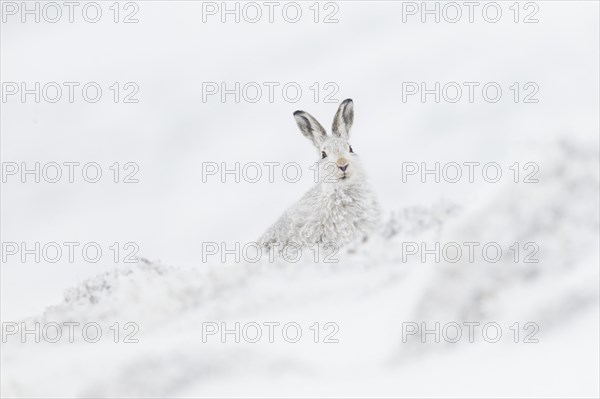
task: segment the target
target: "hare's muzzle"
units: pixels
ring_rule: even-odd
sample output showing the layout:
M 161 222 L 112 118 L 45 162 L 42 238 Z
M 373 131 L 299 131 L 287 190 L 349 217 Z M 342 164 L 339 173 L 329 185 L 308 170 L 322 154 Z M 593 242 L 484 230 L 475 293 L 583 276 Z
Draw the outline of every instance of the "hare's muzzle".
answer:
M 343 158 L 338 158 L 338 160 L 336 162 L 337 167 L 342 171 L 345 172 L 349 164 L 347 159 L 342 157 Z

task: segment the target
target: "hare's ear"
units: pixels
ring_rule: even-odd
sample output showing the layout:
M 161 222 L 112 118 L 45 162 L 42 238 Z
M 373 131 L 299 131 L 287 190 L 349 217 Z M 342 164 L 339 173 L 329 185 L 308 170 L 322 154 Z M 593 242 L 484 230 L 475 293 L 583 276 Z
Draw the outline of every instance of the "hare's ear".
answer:
M 303 135 L 310 139 L 317 148 L 320 149 L 321 145 L 325 140 L 327 135 L 325 130 L 317 120 L 309 114 L 303 111 L 295 111 L 294 114 L 295 120 Z
M 349 136 L 349 132 L 352 126 L 354 117 L 353 102 L 351 99 L 345 99 L 340 105 L 338 109 L 334 118 L 332 129 L 332 133 L 334 136 L 342 138 L 348 140 Z

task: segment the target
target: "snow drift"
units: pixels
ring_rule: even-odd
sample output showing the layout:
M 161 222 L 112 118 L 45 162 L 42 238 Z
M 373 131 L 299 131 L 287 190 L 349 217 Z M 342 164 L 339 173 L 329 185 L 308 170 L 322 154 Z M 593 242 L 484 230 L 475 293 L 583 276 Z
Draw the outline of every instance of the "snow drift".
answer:
M 598 356 L 599 194 L 598 149 L 565 141 L 539 150 L 544 154 L 536 187 L 508 182 L 499 183 L 487 199 L 476 204 L 452 204 L 441 201 L 433 207 L 413 207 L 390 213 L 377 235 L 363 245 L 339 254 L 339 263 L 315 263 L 305 259 L 297 263 L 276 262 L 208 264 L 189 271 L 144 260 L 137 264 L 93 277 L 66 291 L 64 300 L 25 323 L 95 322 L 103 326 L 103 337 L 96 343 L 85 342 L 77 331 L 74 342 L 20 343 L 20 335 L 9 336 L 2 349 L 2 395 L 14 397 L 56 396 L 135 397 L 235 396 L 376 395 L 416 396 L 482 394 L 482 386 L 495 387 L 497 395 L 597 395 Z M 438 322 L 493 321 L 503 326 L 505 334 L 513 322 L 535 322 L 539 327 L 539 344 L 512 343 L 510 338 L 493 345 L 483 342 L 438 343 L 402 342 L 402 322 Z M 418 256 L 406 257 L 404 242 L 426 243 L 430 249 L 437 243 L 474 241 L 498 243 L 506 251 L 498 262 L 468 262 L 464 257 L 456 263 L 423 261 Z M 235 323 L 294 322 L 302 327 L 303 338 L 294 344 L 281 339 L 278 331 L 272 344 L 264 336 L 258 343 L 221 341 L 219 333 L 203 343 L 203 326 L 207 323 Z M 538 263 L 515 262 L 509 247 L 515 242 L 536 242 Z M 116 343 L 107 327 L 116 323 L 137 323 L 136 343 Z M 336 343 L 314 342 L 314 322 L 322 328 L 326 322 L 337 324 Z M 568 383 L 570 373 L 582 383 L 578 388 Z M 304 386 L 303 390 L 288 391 L 288 386 Z M 552 373 L 561 373 L 565 379 L 553 378 Z M 496 379 L 501 368 L 505 379 Z M 465 385 L 465 378 L 478 383 Z

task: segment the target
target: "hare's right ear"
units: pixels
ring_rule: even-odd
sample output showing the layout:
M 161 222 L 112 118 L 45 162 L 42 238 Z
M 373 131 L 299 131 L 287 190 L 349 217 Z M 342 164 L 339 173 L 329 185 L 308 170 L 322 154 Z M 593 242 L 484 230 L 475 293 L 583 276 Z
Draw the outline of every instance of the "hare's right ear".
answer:
M 327 137 L 326 131 L 316 119 L 309 114 L 303 111 L 294 111 L 294 117 L 303 135 L 310 139 L 317 148 L 320 149 L 321 145 Z
M 352 126 L 353 122 L 354 114 L 353 103 L 352 99 L 345 99 L 340 105 L 334 117 L 332 128 L 332 132 L 333 136 L 340 137 L 348 141 L 349 136 L 349 132 Z

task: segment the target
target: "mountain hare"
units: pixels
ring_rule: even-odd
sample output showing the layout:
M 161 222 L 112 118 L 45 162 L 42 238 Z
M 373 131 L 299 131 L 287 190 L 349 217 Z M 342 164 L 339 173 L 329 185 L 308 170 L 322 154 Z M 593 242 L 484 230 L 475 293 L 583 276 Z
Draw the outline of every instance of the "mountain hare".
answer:
M 356 240 L 364 240 L 377 224 L 379 216 L 378 204 L 369 187 L 359 158 L 348 141 L 354 115 L 352 99 L 346 99 L 341 103 L 333 120 L 332 135 L 327 135 L 326 131 L 314 117 L 303 111 L 294 111 L 294 116 L 302 134 L 312 141 L 318 152 L 318 181 L 301 199 L 284 213 L 275 224 L 266 231 L 259 240 L 260 244 L 269 249 L 279 246 L 279 250 L 288 245 L 298 247 L 310 247 L 314 245 L 340 247 Z

